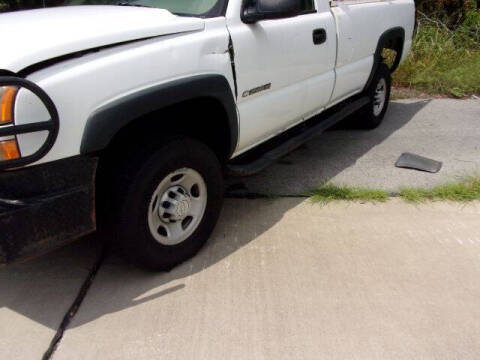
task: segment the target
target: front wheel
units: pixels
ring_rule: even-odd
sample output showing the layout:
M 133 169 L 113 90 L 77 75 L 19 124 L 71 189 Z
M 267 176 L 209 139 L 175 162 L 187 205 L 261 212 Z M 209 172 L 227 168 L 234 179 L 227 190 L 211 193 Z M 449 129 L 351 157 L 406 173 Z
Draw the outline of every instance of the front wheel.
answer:
M 195 255 L 209 237 L 215 226 L 220 212 L 223 199 L 223 178 L 220 164 L 215 154 L 205 145 L 195 140 L 182 137 L 174 137 L 161 140 L 157 145 L 147 145 L 144 150 L 137 153 L 128 161 L 118 175 L 111 200 L 116 204 L 113 219 L 117 242 L 126 257 L 138 265 L 153 270 L 167 270 Z
M 391 90 L 391 73 L 389 67 L 385 64 L 381 62 L 373 78 L 371 85 L 367 90 L 367 94 L 371 100 L 371 101 L 360 110 L 358 114 L 358 124 L 361 128 L 368 129 L 374 129 L 380 125 L 388 108 Z

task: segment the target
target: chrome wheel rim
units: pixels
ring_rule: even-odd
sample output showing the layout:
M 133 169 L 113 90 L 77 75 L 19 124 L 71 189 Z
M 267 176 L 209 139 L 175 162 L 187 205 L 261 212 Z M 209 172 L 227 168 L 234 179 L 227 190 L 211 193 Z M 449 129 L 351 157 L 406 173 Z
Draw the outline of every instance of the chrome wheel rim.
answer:
M 373 111 L 375 116 L 379 116 L 383 110 L 385 105 L 386 99 L 387 90 L 387 86 L 386 82 L 384 78 L 382 78 L 378 83 L 375 91 L 373 107 Z
M 148 211 L 148 223 L 150 231 L 155 240 L 163 245 L 176 245 L 184 241 L 193 233 L 200 223 L 204 214 L 207 202 L 207 188 L 202 176 L 195 170 L 188 168 L 181 168 L 167 175 L 160 183 L 155 190 L 150 201 Z

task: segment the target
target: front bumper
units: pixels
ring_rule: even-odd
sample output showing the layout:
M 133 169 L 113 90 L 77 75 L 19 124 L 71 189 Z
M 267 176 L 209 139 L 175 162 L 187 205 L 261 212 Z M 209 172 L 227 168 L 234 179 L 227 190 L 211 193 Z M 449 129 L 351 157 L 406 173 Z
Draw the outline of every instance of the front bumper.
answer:
M 97 165 L 97 158 L 79 156 L 36 166 L 9 171 L 0 171 L 0 265 L 5 265 L 16 261 L 23 260 L 45 253 L 71 241 L 75 238 L 94 231 L 96 226 L 95 215 L 95 173 Z

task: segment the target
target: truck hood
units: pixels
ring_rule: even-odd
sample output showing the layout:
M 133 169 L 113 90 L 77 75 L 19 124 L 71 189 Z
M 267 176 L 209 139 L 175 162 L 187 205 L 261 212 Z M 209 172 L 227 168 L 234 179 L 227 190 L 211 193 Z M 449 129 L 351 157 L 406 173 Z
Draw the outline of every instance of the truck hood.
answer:
M 0 42 L 0 69 L 16 72 L 34 64 L 57 57 L 81 51 L 119 43 L 157 36 L 202 30 L 204 26 L 204 20 L 192 17 L 182 17 L 176 16 L 166 10 L 149 8 L 118 6 L 71 6 L 0 14 L 0 34 L 2 34 Z

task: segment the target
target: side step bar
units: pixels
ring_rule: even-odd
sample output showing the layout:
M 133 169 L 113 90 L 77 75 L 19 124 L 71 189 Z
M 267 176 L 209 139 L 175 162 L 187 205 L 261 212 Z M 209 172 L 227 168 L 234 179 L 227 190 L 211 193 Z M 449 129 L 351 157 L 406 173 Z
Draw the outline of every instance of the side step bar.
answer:
M 242 164 L 229 164 L 227 167 L 228 174 L 232 176 L 249 176 L 257 173 L 264 169 L 276 161 L 297 148 L 314 137 L 322 133 L 326 130 L 355 112 L 370 102 L 370 100 L 366 95 L 344 106 L 338 111 L 332 115 L 324 119 L 317 124 L 290 138 L 276 147 L 264 153 L 254 160 L 248 163 Z

